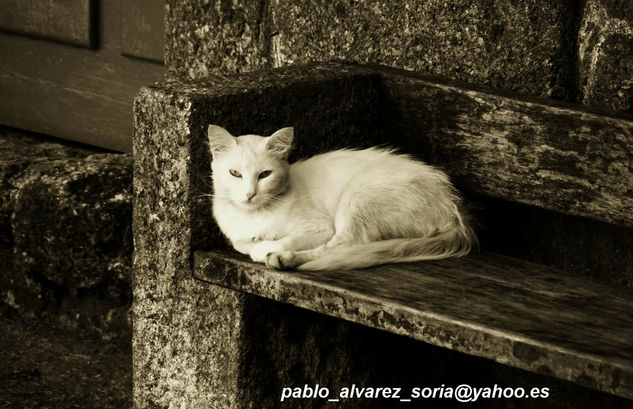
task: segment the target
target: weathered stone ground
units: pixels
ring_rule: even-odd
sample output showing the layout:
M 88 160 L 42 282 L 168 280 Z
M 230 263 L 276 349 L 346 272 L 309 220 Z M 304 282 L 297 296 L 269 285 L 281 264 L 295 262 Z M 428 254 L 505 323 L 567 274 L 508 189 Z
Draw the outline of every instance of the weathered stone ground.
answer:
M 27 323 L 15 317 L 1 316 L 0 321 L 0 382 L 0 407 L 5 409 L 74 408 L 88 409 L 92 408 L 109 409 L 131 408 L 132 377 L 131 344 L 127 342 L 107 342 L 97 338 L 77 338 L 75 334 L 59 328 L 43 324 Z

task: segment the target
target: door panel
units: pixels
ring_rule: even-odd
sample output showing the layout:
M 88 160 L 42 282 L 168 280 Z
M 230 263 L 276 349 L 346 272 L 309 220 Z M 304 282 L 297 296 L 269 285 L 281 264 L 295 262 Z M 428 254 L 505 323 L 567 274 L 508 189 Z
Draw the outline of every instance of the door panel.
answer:
M 164 31 L 163 27 L 164 13 L 163 5 L 165 0 L 147 0 L 143 1 L 127 1 L 122 4 L 122 31 L 121 50 L 122 54 L 129 56 L 146 59 L 152 61 L 163 63 L 164 49 Z
M 96 0 L 67 0 L 63 1 L 21 0 L 2 0 L 2 7 L 0 7 L 0 30 L 79 46 L 92 47 L 96 46 L 96 29 Z
M 98 17 L 97 43 L 95 50 L 13 34 L 0 33 L 0 123 L 11 126 L 121 151 L 131 151 L 133 124 L 132 108 L 133 100 L 140 87 L 162 79 L 164 70 L 161 64 L 148 61 L 161 59 L 156 45 L 144 45 L 148 38 L 163 37 L 162 17 L 149 19 L 160 26 L 145 24 L 145 39 L 135 39 L 141 35 L 130 31 L 123 36 L 123 13 L 122 0 L 98 1 L 98 8 L 95 12 Z M 134 52 L 140 59 L 122 55 L 128 48 L 124 46 L 126 42 L 140 44 Z M 146 6 L 151 3 L 153 7 L 159 6 L 159 10 L 151 10 L 155 14 L 163 14 L 163 1 L 142 2 Z M 7 17 L 0 13 L 0 18 Z M 140 22 L 142 17 L 136 17 Z

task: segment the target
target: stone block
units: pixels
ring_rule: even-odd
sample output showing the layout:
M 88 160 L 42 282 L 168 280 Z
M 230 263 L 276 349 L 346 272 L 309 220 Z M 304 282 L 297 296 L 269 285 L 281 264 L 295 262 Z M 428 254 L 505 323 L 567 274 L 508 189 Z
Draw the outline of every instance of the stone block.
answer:
M 613 0 L 590 0 L 586 2 L 579 35 L 579 62 L 580 84 L 583 103 L 608 110 L 623 112 L 633 112 L 633 6 L 632 2 Z
M 200 78 L 214 72 L 244 72 L 266 67 L 268 58 L 268 41 L 264 22 L 265 2 L 248 0 L 233 1 L 215 0 L 211 1 L 193 0 L 189 1 L 167 0 L 165 60 L 168 75 L 184 78 Z
M 495 1 L 464 2 L 460 0 L 356 1 L 305 2 L 292 0 L 282 0 L 271 4 L 274 35 L 271 47 L 272 61 L 275 65 L 332 59 L 351 60 L 364 63 L 375 63 L 513 91 L 519 93 L 569 99 L 572 95 L 571 72 L 575 55 L 574 50 L 569 48 L 573 44 L 575 3 L 559 0 L 545 3 L 527 0 L 517 2 Z
M 15 130 L 10 128 L 0 127 L 0 244 L 10 246 L 14 243 L 11 229 L 10 218 L 12 211 L 11 193 L 16 189 L 16 184 L 22 173 L 30 164 L 53 159 L 72 158 L 81 158 L 96 152 L 96 151 L 73 145 L 57 143 L 51 139 L 43 138 L 33 134 Z
M 232 252 L 196 252 L 194 259 L 194 276 L 214 284 L 289 304 L 327 315 L 412 338 L 431 344 L 494 360 L 504 364 L 567 380 L 633 399 L 633 360 L 629 359 L 630 340 L 633 336 L 633 291 L 620 289 L 547 267 L 489 253 L 432 262 L 393 264 L 357 270 L 335 271 L 278 271 L 250 261 L 248 257 Z M 593 306 L 589 314 L 585 305 Z
M 31 165 L 24 174 L 13 197 L 14 211 L 12 218 L 15 251 L 23 256 L 17 267 L 26 271 L 37 271 L 50 281 L 75 291 L 100 285 L 107 279 L 100 267 L 105 266 L 122 280 L 130 281 L 129 273 L 125 267 L 129 265 L 132 246 L 131 237 L 131 178 L 132 160 L 131 155 L 108 154 L 95 154 L 82 159 L 53 160 Z
M 2 278 L 2 292 L 0 296 L 5 306 L 22 316 L 50 320 L 65 327 L 109 339 L 130 333 L 128 311 L 131 301 L 131 264 L 132 244 L 131 221 L 131 183 L 132 155 L 104 153 L 76 145 L 67 145 L 42 138 L 27 136 L 15 132 L 0 139 L 5 148 L 0 153 L 7 158 L 0 168 L 3 177 L 0 193 L 3 197 L 2 216 L 11 221 L 3 233 L 5 246 L 12 254 Z
M 242 72 L 264 67 L 278 67 L 294 63 L 342 60 L 386 65 L 509 90 L 519 93 L 571 99 L 575 94 L 574 65 L 576 60 L 575 39 L 575 18 L 578 6 L 575 2 L 557 0 L 546 4 L 533 0 L 514 2 L 481 0 L 475 2 L 427 0 L 387 1 L 348 1 L 344 0 L 308 2 L 292 0 L 258 2 L 246 1 L 233 2 L 188 0 L 184 2 L 170 1 L 167 20 L 168 42 L 166 50 L 168 72 L 184 78 L 200 78 L 212 72 Z

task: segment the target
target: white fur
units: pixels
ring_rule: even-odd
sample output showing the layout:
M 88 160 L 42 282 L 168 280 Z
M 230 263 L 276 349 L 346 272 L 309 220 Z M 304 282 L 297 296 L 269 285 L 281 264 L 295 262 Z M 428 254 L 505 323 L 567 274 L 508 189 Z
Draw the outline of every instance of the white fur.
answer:
M 213 214 L 221 230 L 239 252 L 250 255 L 253 260 L 278 268 L 295 268 L 311 270 L 362 268 L 378 264 L 438 259 L 466 255 L 477 241 L 460 210 L 461 199 L 442 171 L 388 149 L 340 150 L 323 154 L 289 165 L 287 159 L 293 136 L 292 128 L 281 129 L 269 137 L 246 135 L 235 138 L 219 126 L 211 125 L 209 129 L 214 189 Z M 272 171 L 267 177 L 258 178 L 264 171 Z

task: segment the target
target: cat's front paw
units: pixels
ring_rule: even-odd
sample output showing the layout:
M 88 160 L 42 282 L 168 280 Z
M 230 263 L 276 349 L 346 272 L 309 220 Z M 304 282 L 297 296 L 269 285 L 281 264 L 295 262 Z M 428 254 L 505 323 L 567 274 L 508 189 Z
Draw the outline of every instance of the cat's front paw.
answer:
M 272 253 L 282 251 L 284 247 L 277 241 L 262 241 L 255 244 L 250 250 L 250 256 L 253 261 L 263 263 L 267 263 L 267 256 Z
M 296 267 L 300 264 L 295 256 L 295 253 L 291 251 L 283 251 L 277 252 L 269 253 L 266 258 L 266 266 L 278 269 L 287 269 Z

